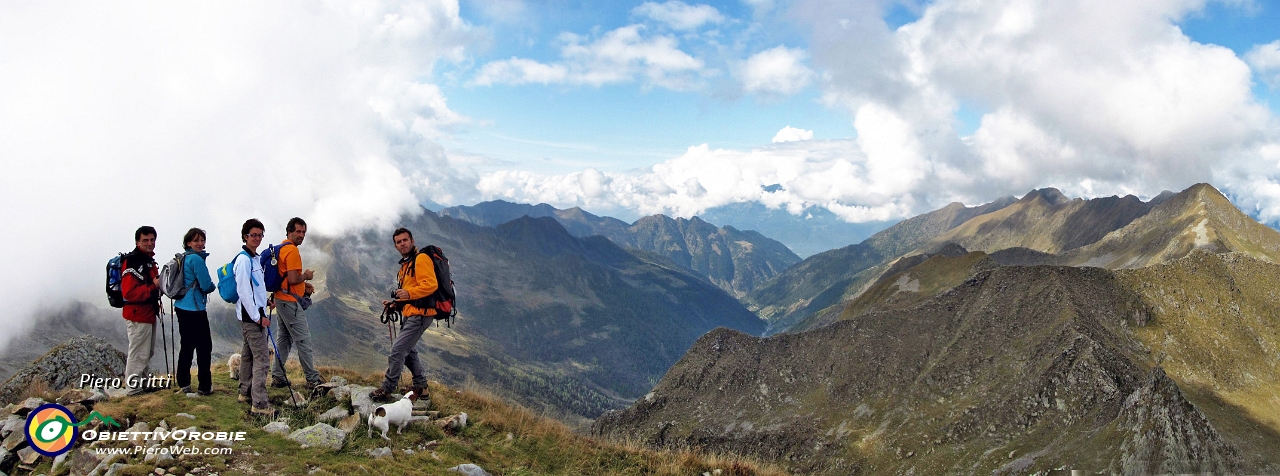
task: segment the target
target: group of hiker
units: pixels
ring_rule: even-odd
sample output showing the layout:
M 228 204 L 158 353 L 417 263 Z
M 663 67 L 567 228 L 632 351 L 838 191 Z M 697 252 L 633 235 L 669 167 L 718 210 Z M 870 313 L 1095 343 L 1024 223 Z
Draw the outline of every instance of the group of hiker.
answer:
M 156 338 L 157 318 L 163 326 L 161 294 L 170 298 L 181 339 L 176 365 L 176 382 L 181 392 L 192 394 L 190 368 L 194 357 L 197 369 L 196 395 L 212 395 L 211 366 L 212 339 L 207 312 L 208 295 L 217 290 L 223 299 L 235 305 L 243 339 L 240 353 L 238 402 L 251 404 L 251 413 L 274 415 L 267 398 L 268 366 L 272 387 L 291 387 L 283 365 L 294 347 L 309 391 L 324 383 L 314 364 L 314 348 L 305 311 L 312 302 L 314 270 L 304 268 L 298 248 L 306 241 L 307 223 L 296 216 L 287 222 L 284 241 L 260 251 L 266 228 L 258 219 L 247 219 L 240 229 L 242 249 L 227 265 L 218 268 L 217 286 L 206 262 L 206 232 L 192 227 L 183 237 L 184 250 L 166 268 L 164 277 L 154 258 L 157 233 L 152 226 L 143 226 L 134 231 L 135 249 L 108 264 L 108 294 L 111 305 L 123 308 L 129 343 L 125 369 L 126 377 L 146 377 Z M 427 378 L 414 346 L 439 312 L 450 313 L 452 305 L 452 282 L 442 297 L 436 268 L 449 269 L 440 252 L 433 254 L 418 251 L 410 231 L 401 227 L 393 232 L 393 242 L 401 257 L 396 287 L 390 300 L 383 301 L 384 309 L 395 312 L 401 330 L 393 343 L 383 384 L 370 395 L 376 401 L 389 401 L 396 390 L 401 372 L 406 366 L 412 375 L 413 399 L 427 395 Z M 131 395 L 155 391 L 163 387 L 143 386 L 129 390 Z M 112 265 L 118 271 L 117 288 L 113 293 Z M 272 332 L 272 315 L 278 323 L 276 336 Z M 269 344 L 276 349 L 275 359 L 270 355 Z M 180 275 L 167 270 L 180 268 Z

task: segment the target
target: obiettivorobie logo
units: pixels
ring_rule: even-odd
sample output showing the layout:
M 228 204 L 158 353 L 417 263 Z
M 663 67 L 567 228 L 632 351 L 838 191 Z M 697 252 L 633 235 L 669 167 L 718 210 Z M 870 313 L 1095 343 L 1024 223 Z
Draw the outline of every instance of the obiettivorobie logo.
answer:
M 77 422 L 73 414 L 65 407 L 59 404 L 49 403 L 32 410 L 28 415 L 25 427 L 25 435 L 28 445 L 37 452 L 45 456 L 56 457 L 70 450 L 78 438 L 75 429 L 96 419 L 113 426 L 121 426 L 116 421 L 95 411 L 90 413 L 84 422 Z

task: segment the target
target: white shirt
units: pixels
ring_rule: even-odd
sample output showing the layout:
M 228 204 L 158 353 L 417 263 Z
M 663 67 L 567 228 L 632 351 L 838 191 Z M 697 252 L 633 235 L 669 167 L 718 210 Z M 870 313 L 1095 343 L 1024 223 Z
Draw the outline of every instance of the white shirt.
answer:
M 242 309 L 247 313 L 254 322 L 260 322 L 260 316 L 266 314 L 267 300 L 268 294 L 265 287 L 264 272 L 258 257 L 250 257 L 247 251 L 243 251 L 236 256 L 234 263 L 234 271 L 237 293 L 240 299 L 237 303 L 238 309 Z M 237 320 L 242 320 L 239 310 L 237 310 Z

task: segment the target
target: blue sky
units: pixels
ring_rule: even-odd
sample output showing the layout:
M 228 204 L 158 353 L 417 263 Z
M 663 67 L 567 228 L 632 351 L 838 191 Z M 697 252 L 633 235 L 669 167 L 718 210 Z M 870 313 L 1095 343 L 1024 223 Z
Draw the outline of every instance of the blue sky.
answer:
M 796 207 L 829 204 L 853 221 L 903 218 L 955 200 L 976 203 L 1035 187 L 1054 186 L 1079 197 L 1131 193 L 1146 197 L 1199 182 L 1212 182 L 1245 202 L 1242 207 L 1265 220 L 1277 217 L 1269 185 L 1275 169 L 1241 171 L 1237 162 L 1275 140 L 1274 116 L 1278 110 L 1274 68 L 1251 64 L 1245 92 L 1208 90 L 1180 105 L 1179 91 L 1241 80 L 1241 74 L 1184 78 L 1168 85 L 1177 68 L 1215 67 L 1209 64 L 1162 64 L 1175 69 L 1147 77 L 1123 70 L 1143 61 L 1224 61 L 1204 46 L 1229 48 L 1235 67 L 1250 63 L 1250 53 L 1279 39 L 1280 7 L 1262 2 L 1136 2 L 1110 20 L 1107 12 L 1060 10 L 1029 2 L 992 2 L 977 9 L 957 3 L 843 2 L 610 2 L 607 7 L 581 2 L 462 2 L 460 17 L 485 32 L 485 39 L 464 61 L 441 64 L 435 75 L 451 110 L 468 119 L 440 142 L 456 158 L 484 173 L 527 172 L 482 191 L 479 198 L 550 202 L 556 205 L 688 215 L 717 204 L 754 199 Z M 1049 146 L 1051 157 L 1022 157 L 1021 162 L 1060 162 L 1053 167 L 1014 163 L 1019 172 L 945 184 L 923 179 L 908 187 L 889 187 L 859 196 L 813 193 L 798 197 L 752 197 L 750 193 L 726 193 L 708 200 L 589 196 L 562 190 L 587 168 L 623 180 L 646 174 L 656 164 L 703 160 L 686 153 L 695 146 L 745 155 L 774 147 L 773 136 L 787 126 L 810 132 L 809 141 L 843 141 L 865 156 L 854 119 L 878 103 L 890 105 L 890 114 L 915 126 L 910 134 L 925 136 L 925 160 L 915 164 L 961 176 L 977 167 L 1004 170 L 1010 154 L 1043 155 Z M 1015 74 L 975 88 L 970 77 L 1001 61 L 985 58 L 968 65 L 943 65 L 949 76 L 913 81 L 890 77 L 903 73 L 870 60 L 907 54 L 926 57 L 930 50 L 902 51 L 895 41 L 947 41 L 991 35 L 992 22 L 972 21 L 974 17 L 1008 15 L 1012 12 L 1026 14 L 1033 30 L 1056 15 L 1076 15 L 1063 21 L 1082 35 L 1094 28 L 1130 28 L 1133 34 L 1116 34 L 1114 47 L 1123 52 L 1109 59 L 1116 71 L 1067 73 L 1111 77 L 1086 88 L 1132 79 L 1134 88 L 1167 83 L 1133 105 L 1112 100 L 1112 108 L 1183 108 L 1182 114 L 1198 114 L 1196 102 L 1236 102 L 1206 113 L 1253 120 L 1194 143 L 1174 138 L 1197 127 L 1188 123 L 1155 132 L 1165 143 L 1152 144 L 1148 132 L 1136 130 L 1101 138 L 1082 124 L 1061 124 L 1070 108 L 1052 104 L 1028 107 L 1018 100 L 1041 101 L 1045 90 L 1013 98 L 998 90 L 1003 83 L 1044 81 Z M 670 86 L 633 71 L 608 81 L 540 80 L 507 69 L 505 79 L 483 80 L 485 68 L 518 60 L 548 68 L 576 65 L 563 51 L 567 44 L 587 47 L 628 26 L 637 28 L 640 42 L 666 37 L 675 50 L 701 62 L 696 71 Z M 810 75 L 784 91 L 749 89 L 741 71 L 748 58 L 774 48 L 785 48 Z M 1078 40 L 1069 29 L 1026 40 L 1038 48 L 1074 48 Z M 712 12 L 713 19 L 681 27 L 652 11 Z M 1001 135 L 1036 121 L 1032 134 L 1055 143 L 1002 143 Z M 1015 40 L 972 55 L 1026 54 Z M 856 25 L 841 37 L 822 24 L 836 20 Z M 1117 117 L 1119 130 L 1160 118 Z M 1090 50 L 1064 53 L 1062 61 L 1088 61 Z M 1152 163 L 1124 165 L 1134 153 L 1153 157 Z M 1142 51 L 1186 48 L 1152 60 Z M 475 197 L 443 196 L 441 201 L 467 202 Z M 842 43 L 869 56 L 837 51 Z M 952 31 L 928 29 L 952 20 Z M 1169 174 L 1167 166 L 1187 166 L 1183 173 Z M 1213 148 L 1178 155 L 1189 146 Z M 929 89 L 930 97 L 902 98 Z M 904 201 L 884 198 L 906 194 L 915 196 Z M 1214 162 L 1234 162 L 1230 172 Z M 876 91 L 905 87 L 916 92 Z M 980 135 L 984 117 L 993 123 Z M 625 181 L 633 192 L 637 180 Z

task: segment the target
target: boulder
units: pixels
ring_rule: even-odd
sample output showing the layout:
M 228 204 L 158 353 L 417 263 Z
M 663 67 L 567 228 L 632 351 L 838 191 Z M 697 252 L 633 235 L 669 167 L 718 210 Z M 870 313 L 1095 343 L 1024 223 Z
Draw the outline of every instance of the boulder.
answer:
M 353 432 L 359 425 L 362 420 L 361 416 L 357 414 L 353 414 L 341 420 L 338 424 L 338 428 L 347 433 Z
M 362 417 L 367 418 L 370 413 L 378 406 L 370 397 L 370 393 L 377 388 L 369 386 L 353 387 L 350 391 L 352 406 Z
M 188 413 L 178 413 L 172 416 L 176 418 L 179 417 L 195 420 L 195 416 Z
M 343 377 L 337 375 L 331 376 L 330 383 L 336 384 L 336 386 L 343 386 L 348 385 L 348 380 Z
M 284 422 L 277 421 L 268 424 L 262 428 L 263 430 L 269 433 L 273 433 L 277 434 L 288 435 L 291 429 L 288 424 Z
M 31 397 L 20 403 L 13 409 L 11 414 L 24 418 L 32 411 L 47 403 L 45 400 L 37 397 Z
M 352 385 L 343 385 L 334 388 L 330 391 L 330 395 L 337 400 L 341 400 L 350 396 L 353 388 L 359 387 Z
M 311 447 L 319 447 L 328 448 L 336 451 L 341 449 L 345 440 L 346 432 L 324 423 L 317 423 L 317 424 L 301 429 L 295 431 L 288 436 L 289 439 L 304 445 Z
M 462 464 L 448 469 L 448 471 L 460 473 L 467 476 L 491 476 L 490 474 L 478 465 L 468 463 L 466 464 Z
M 56 401 L 58 403 L 64 405 L 75 403 L 80 403 L 88 401 L 94 401 L 95 392 L 90 389 L 72 389 L 63 393 Z
M 0 427 L 0 438 L 7 437 L 9 434 L 22 428 L 25 423 L 25 419 L 11 414 Z
M 29 446 L 18 451 L 17 452 L 18 458 L 23 464 L 30 465 L 34 465 L 42 455 Z
M 374 449 L 368 451 L 369 455 L 374 458 L 378 458 L 391 457 L 393 453 L 389 447 L 382 447 Z
M 72 474 L 87 474 L 97 467 L 103 461 L 104 455 L 99 455 L 91 448 L 83 448 L 70 452 L 65 464 L 69 465 Z
M 337 406 L 318 416 L 318 421 L 324 422 L 345 419 L 348 415 L 347 409 L 341 406 Z
M 24 431 L 15 431 L 6 437 L 0 445 L 2 447 L 10 452 L 15 452 L 19 449 L 26 446 L 26 439 Z
M 459 414 L 437 420 L 432 423 L 445 430 L 452 431 L 460 431 L 466 427 L 468 415 L 464 412 Z

